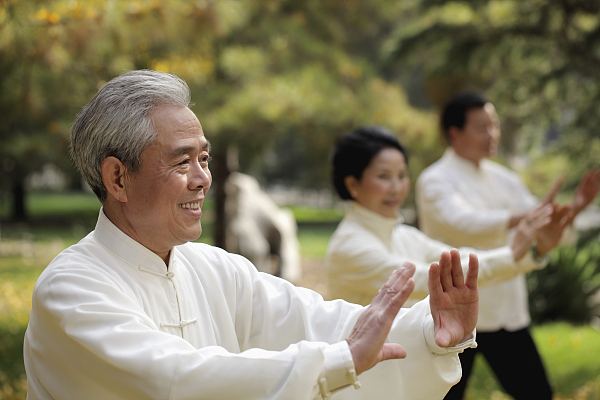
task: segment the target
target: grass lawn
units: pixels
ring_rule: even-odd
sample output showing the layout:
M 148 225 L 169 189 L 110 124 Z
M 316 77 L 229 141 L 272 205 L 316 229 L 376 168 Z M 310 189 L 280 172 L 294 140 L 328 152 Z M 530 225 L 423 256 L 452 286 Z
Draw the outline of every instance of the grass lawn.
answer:
M 34 196 L 29 199 L 36 208 L 32 213 L 41 222 L 30 225 L 1 225 L 0 258 L 0 400 L 25 399 L 26 387 L 22 355 L 22 343 L 31 304 L 31 294 L 35 281 L 47 263 L 66 246 L 75 242 L 93 227 L 99 206 L 94 197 L 87 195 L 73 197 L 62 195 Z M 600 399 L 600 331 L 588 326 L 573 326 L 563 322 L 535 327 L 533 331 L 557 394 L 557 400 L 585 400 Z M 341 214 L 336 211 L 312 211 L 304 209 L 297 212 L 299 220 L 299 237 L 305 274 L 302 284 L 320 290 L 323 283 L 323 260 L 328 240 Z M 499 390 L 487 366 L 478 359 L 475 367 L 474 376 L 467 394 L 470 400 L 489 399 L 508 399 Z M 210 231 L 204 241 L 211 242 Z M 323 216 L 322 223 L 317 222 Z

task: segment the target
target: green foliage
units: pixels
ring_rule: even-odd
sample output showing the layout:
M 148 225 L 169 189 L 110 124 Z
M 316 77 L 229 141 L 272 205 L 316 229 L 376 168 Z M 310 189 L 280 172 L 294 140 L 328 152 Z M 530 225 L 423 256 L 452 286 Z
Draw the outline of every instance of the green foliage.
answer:
M 561 320 L 576 323 L 588 323 L 594 318 L 600 318 L 600 302 L 598 298 L 600 291 L 600 228 L 581 234 L 575 246 L 564 246 L 552 252 L 549 256 L 548 265 L 543 269 L 529 274 L 528 281 L 530 292 L 530 308 L 532 319 L 537 322 L 544 322 Z
M 35 281 L 41 272 L 43 267 L 50 259 L 46 251 L 53 251 L 57 247 L 46 247 L 43 257 L 39 247 L 37 253 L 31 253 L 19 243 L 5 240 L 1 243 L 0 252 L 0 398 L 8 400 L 25 398 L 26 385 L 22 355 L 23 338 L 31 305 L 31 295 Z M 15 245 L 14 250 L 10 248 L 10 243 Z M 22 254 L 15 254 L 16 250 Z
M 300 224 L 298 230 L 298 239 L 300 244 L 301 256 L 304 259 L 314 260 L 314 262 L 319 264 L 322 268 L 329 240 L 337 224 L 335 223 L 322 223 L 320 224 Z M 321 267 L 320 274 L 325 274 Z M 325 279 L 324 275 L 322 278 Z
M 46 192 L 34 192 L 27 198 L 27 203 L 28 207 L 31 211 L 31 216 L 35 219 L 30 223 L 43 227 L 50 228 L 57 225 L 66 228 L 70 228 L 70 225 L 78 226 L 88 231 L 92 229 L 95 224 L 100 206 L 98 199 L 92 193 L 78 192 L 71 193 L 69 192 L 60 193 Z M 10 224 L 11 228 L 2 232 L 2 236 L 19 237 L 19 225 Z M 9 212 L 5 203 L 0 206 L 0 221 L 9 219 Z
M 343 212 L 340 207 L 332 208 L 318 208 L 303 206 L 293 206 L 288 208 L 290 208 L 297 223 L 301 225 L 320 224 L 326 223 L 327 224 L 336 224 L 343 218 Z
M 425 150 L 435 135 L 434 123 L 429 114 L 416 111 L 407 101 L 403 91 L 393 82 L 381 79 L 378 73 L 377 44 L 383 40 L 403 10 L 401 6 L 381 0 L 372 2 L 346 1 L 321 2 L 257 1 L 190 2 L 182 0 L 163 2 L 157 0 L 118 2 L 104 0 L 82 1 L 53 0 L 42 2 L 1 2 L 0 10 L 0 114 L 7 116 L 0 123 L 2 188 L 8 190 L 15 181 L 20 182 L 47 162 L 58 164 L 77 181 L 66 155 L 68 132 L 75 114 L 105 81 L 128 69 L 149 68 L 176 73 L 191 85 L 194 111 L 199 115 L 206 132 L 219 154 L 224 154 L 227 147 L 238 147 L 242 168 L 264 176 L 310 187 L 329 187 L 327 157 L 336 136 L 359 124 L 374 123 L 386 125 L 399 132 L 408 144 Z M 281 150 L 282 142 L 295 136 L 293 157 Z M 289 170 L 293 180 L 269 171 Z M 263 163 L 265 153 L 270 153 L 270 163 Z
M 587 137 L 583 134 L 574 132 L 570 135 L 562 138 L 551 144 L 530 152 L 531 161 L 522 172 L 526 185 L 535 194 L 541 198 L 546 194 L 554 180 L 561 176 L 565 177 L 562 194 L 573 193 L 583 174 L 590 169 L 600 167 L 600 160 L 598 156 L 600 152 L 600 137 Z
M 407 6 L 405 23 L 399 23 L 382 48 L 382 55 L 388 76 L 405 77 L 407 63 L 420 71 L 423 82 L 416 91 L 425 91 L 430 102 L 438 107 L 454 92 L 465 89 L 483 90 L 496 105 L 503 124 L 502 151 L 507 155 L 528 153 L 533 159 L 540 158 L 544 151 L 551 151 L 553 156 L 565 155 L 571 160 L 567 184 L 573 186 L 581 173 L 599 153 L 588 150 L 599 146 L 600 137 L 597 132 L 600 116 L 596 109 L 600 99 L 600 2 L 543 0 L 537 1 L 503 0 L 460 1 L 418 0 Z M 546 155 L 541 162 L 547 161 L 551 155 Z

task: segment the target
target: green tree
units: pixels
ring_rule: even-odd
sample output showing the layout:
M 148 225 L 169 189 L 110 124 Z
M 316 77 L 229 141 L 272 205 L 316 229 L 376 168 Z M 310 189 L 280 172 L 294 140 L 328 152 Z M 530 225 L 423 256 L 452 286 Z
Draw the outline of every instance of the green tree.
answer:
M 69 128 L 76 112 L 106 80 L 128 69 L 149 68 L 176 73 L 190 83 L 194 103 L 192 107 L 200 118 L 216 152 L 213 165 L 218 206 L 224 204 L 221 183 L 228 175 L 227 154 L 238 154 L 241 168 L 272 176 L 260 164 L 277 170 L 290 154 L 296 154 L 295 172 L 297 180 L 290 180 L 288 172 L 280 173 L 288 182 L 313 187 L 328 187 L 328 156 L 334 137 L 359 124 L 374 123 L 388 126 L 400 133 L 410 147 L 425 148 L 431 144 L 435 129 L 429 115 L 411 108 L 400 86 L 379 77 L 378 47 L 396 23 L 404 7 L 381 0 L 372 2 L 348 1 L 246 1 L 194 2 L 175 0 L 166 3 L 155 0 L 122 2 L 95 0 L 86 2 L 55 0 L 40 2 L 4 2 L 0 19 L 3 40 L 0 47 L 3 72 L 0 85 L 12 88 L 2 92 L 1 112 L 12 116 L 1 126 L 2 158 L 21 165 L 20 185 L 29 173 L 49 160 L 67 168 L 66 146 Z M 38 150 L 25 157 L 15 144 L 19 139 L 29 146 L 37 141 Z M 29 86 L 17 84 L 15 78 L 29 70 L 32 78 Z M 273 152 L 285 139 L 295 146 L 293 151 Z M 37 108 L 17 99 L 34 97 Z M 217 206 L 217 218 L 222 221 L 222 210 Z M 266 153 L 274 163 L 264 163 Z M 26 86 L 35 96 L 24 94 Z M 28 123 L 34 126 L 22 135 Z
M 97 87 L 98 77 L 114 71 L 108 63 L 103 65 L 100 61 L 103 53 L 89 50 L 92 42 L 101 48 L 104 43 L 98 37 L 106 18 L 97 10 L 98 0 L 85 3 L 60 1 L 52 2 L 28 2 L 4 1 L 0 9 L 0 113 L 3 117 L 0 121 L 1 159 L 0 170 L 1 176 L 0 187 L 12 195 L 12 218 L 16 220 L 27 220 L 25 180 L 28 176 L 46 163 L 51 162 L 63 167 L 68 164 L 67 149 L 69 127 L 84 98 Z
M 432 103 L 439 106 L 453 91 L 466 88 L 483 89 L 497 105 L 504 125 L 504 150 L 507 154 L 532 150 L 532 156 L 539 156 L 543 150 L 553 150 L 578 156 L 579 164 L 572 166 L 573 176 L 578 176 L 598 159 L 591 149 L 597 147 L 600 140 L 597 127 L 600 122 L 597 106 L 600 100 L 600 3 L 596 1 L 565 0 L 555 1 L 547 0 L 533 1 L 499 0 L 459 1 L 419 0 L 406 12 L 411 18 L 410 22 L 397 27 L 384 46 L 385 71 L 392 76 L 398 62 L 409 62 L 423 71 L 425 89 Z

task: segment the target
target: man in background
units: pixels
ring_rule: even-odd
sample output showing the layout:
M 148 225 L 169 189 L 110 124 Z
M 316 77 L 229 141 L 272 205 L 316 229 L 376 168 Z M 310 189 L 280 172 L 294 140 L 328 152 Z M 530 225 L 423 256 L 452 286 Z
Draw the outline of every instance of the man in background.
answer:
M 514 172 L 488 159 L 496 154 L 501 132 L 498 118 L 493 104 L 479 94 L 466 92 L 458 95 L 445 104 L 441 116 L 441 128 L 448 145 L 444 156 L 422 172 L 417 182 L 416 198 L 421 229 L 429 236 L 454 246 L 467 246 L 484 249 L 496 248 L 508 244 L 512 229 L 540 204 Z M 512 279 L 480 289 L 480 306 L 478 322 L 478 348 L 468 350 L 460 355 L 463 372 L 462 380 L 450 390 L 446 399 L 463 399 L 475 356 L 478 352 L 483 355 L 505 391 L 517 399 L 551 399 L 552 391 L 544 366 L 528 328 L 530 321 L 525 275 L 522 274 Z M 573 202 L 565 207 L 569 208 L 568 216 L 560 223 L 569 224 L 577 214 L 593 201 L 600 188 L 600 171 L 591 171 L 584 176 L 578 188 Z M 552 203 L 560 185 L 556 184 L 541 203 Z M 540 258 L 532 245 L 533 258 Z M 545 237 L 537 237 L 537 241 L 544 241 Z

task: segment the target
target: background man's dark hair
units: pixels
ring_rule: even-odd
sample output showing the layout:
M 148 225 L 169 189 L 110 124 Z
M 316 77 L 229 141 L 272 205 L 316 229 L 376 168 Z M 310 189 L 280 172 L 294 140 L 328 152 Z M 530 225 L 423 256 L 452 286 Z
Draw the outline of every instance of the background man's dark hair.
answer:
M 462 92 L 450 99 L 445 105 L 441 114 L 440 121 L 442 133 L 447 142 L 450 143 L 449 131 L 452 126 L 460 129 L 464 128 L 468 111 L 474 109 L 483 108 L 489 101 L 482 95 L 476 92 Z

